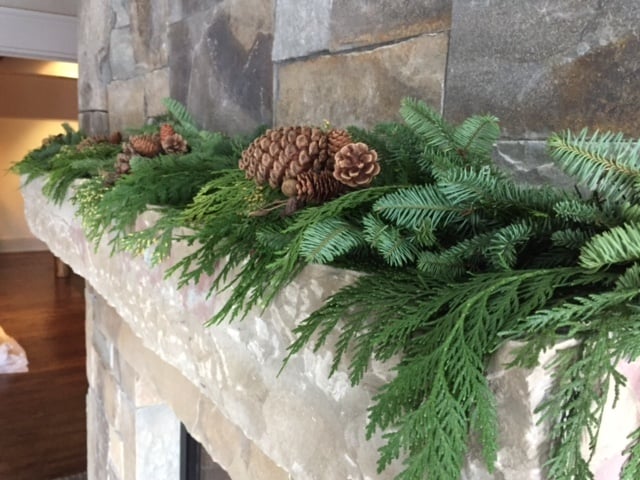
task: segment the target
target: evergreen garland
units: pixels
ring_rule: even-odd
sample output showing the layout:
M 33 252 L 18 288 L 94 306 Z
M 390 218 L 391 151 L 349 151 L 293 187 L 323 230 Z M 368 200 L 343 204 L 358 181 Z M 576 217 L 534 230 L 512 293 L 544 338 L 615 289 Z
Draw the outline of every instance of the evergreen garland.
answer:
M 73 200 L 88 238 L 97 243 L 106 235 L 114 251 L 150 252 L 153 265 L 168 257 L 174 240 L 196 246 L 194 250 L 167 270 L 166 275 L 177 275 L 180 286 L 212 276 L 211 292 L 229 290 L 226 304 L 210 320 L 214 323 L 241 318 L 253 307 L 264 306 L 309 263 L 329 264 L 362 272 L 354 283 L 338 291 L 298 326 L 286 361 L 311 343 L 317 351 L 338 330 L 331 375 L 345 362 L 353 385 L 360 383 L 372 360 L 396 360 L 396 376 L 377 393 L 369 412 L 368 438 L 382 430 L 385 441 L 378 463 L 380 472 L 397 459 L 404 459 L 400 480 L 458 479 L 470 436 L 478 440 L 487 466 L 492 469 L 498 451 L 496 406 L 485 375 L 488 359 L 508 339 L 523 343 L 516 352 L 512 366 L 534 367 L 542 351 L 562 344 L 549 367 L 553 385 L 537 411 L 550 426 L 551 449 L 545 475 L 555 479 L 594 478 L 582 450 L 594 452 L 608 388 L 620 388 L 626 380 L 614 368 L 618 361 L 640 357 L 640 323 L 637 318 L 640 286 L 640 143 L 610 133 L 562 132 L 549 137 L 549 155 L 582 187 L 573 191 L 518 185 L 492 164 L 491 151 L 500 133 L 496 117 L 476 115 L 455 126 L 421 101 L 406 99 L 400 108 L 402 123 L 383 123 L 370 130 L 349 127 L 351 137 L 377 150 L 382 170 L 372 185 L 319 205 L 309 205 L 288 217 L 279 213 L 286 200 L 280 192 L 248 181 L 236 165 L 241 153 L 258 134 L 235 138 L 198 129 L 184 106 L 168 98 L 168 121 L 192 148 L 187 154 L 131 159 L 129 174 L 117 177 L 113 164 L 120 147 L 100 144 L 82 151 L 75 147 L 84 136 L 67 128 L 12 168 L 29 179 L 46 176 L 44 194 L 60 203 L 74 184 Z M 640 473 L 640 428 L 630 436 L 622 479 L 635 479 Z M 133 228 L 140 213 L 154 209 L 158 221 L 143 230 Z

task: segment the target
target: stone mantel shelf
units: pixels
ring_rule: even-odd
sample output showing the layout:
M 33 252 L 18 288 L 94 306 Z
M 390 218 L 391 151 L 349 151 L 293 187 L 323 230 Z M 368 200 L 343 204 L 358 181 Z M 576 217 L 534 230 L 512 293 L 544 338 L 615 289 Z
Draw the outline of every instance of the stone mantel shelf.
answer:
M 203 325 L 224 302 L 222 294 L 207 298 L 208 286 L 206 281 L 178 289 L 176 278 L 163 279 L 166 266 L 187 252 L 187 246 L 179 244 L 172 249 L 172 257 L 159 267 L 151 267 L 148 258 L 122 253 L 112 254 L 105 240 L 97 249 L 88 242 L 70 201 L 55 206 L 42 195 L 42 180 L 36 180 L 22 187 L 27 221 L 33 233 L 47 244 L 52 253 L 66 263 L 115 309 L 145 346 L 178 370 L 231 421 L 271 459 L 296 479 L 341 479 L 392 478 L 400 469 L 391 467 L 382 476 L 376 473 L 378 439 L 367 441 L 364 436 L 367 412 L 373 392 L 390 376 L 386 366 L 374 365 L 359 387 L 352 388 L 344 371 L 327 378 L 333 356 L 327 349 L 314 353 L 308 349 L 299 353 L 278 376 L 287 348 L 293 339 L 292 327 L 321 305 L 324 298 L 354 279 L 354 274 L 320 266 L 309 267 L 263 312 L 253 312 L 243 320 L 211 327 Z M 197 439 L 197 429 L 192 429 L 187 419 L 181 419 Z
M 175 244 L 170 258 L 160 267 L 151 267 L 148 257 L 117 253 L 113 255 L 106 241 L 97 248 L 89 243 L 69 201 L 57 207 L 42 195 L 42 180 L 36 180 L 22 187 L 27 221 L 34 234 L 48 245 L 49 249 L 89 282 L 87 294 L 97 293 L 114 308 L 142 345 L 178 372 L 186 388 L 184 395 L 164 399 L 195 438 L 203 443 L 213 458 L 230 471 L 234 468 L 210 450 L 203 433 L 207 429 L 199 424 L 206 408 L 214 410 L 229 422 L 277 467 L 279 474 L 268 474 L 269 480 L 339 480 L 392 479 L 402 470 L 398 461 L 381 474 L 376 473 L 377 449 L 382 443 L 380 436 L 367 441 L 364 436 L 368 407 L 377 388 L 391 378 L 389 365 L 373 364 L 359 386 L 351 387 L 344 370 L 328 378 L 333 355 L 328 347 L 314 353 L 310 348 L 301 350 L 278 376 L 287 349 L 293 339 L 292 328 L 321 305 L 324 299 L 355 278 L 356 273 L 322 266 L 309 266 L 285 289 L 265 311 L 254 311 L 241 321 L 209 327 L 203 325 L 224 302 L 227 294 L 207 295 L 210 283 L 205 281 L 178 289 L 176 278 L 164 278 L 164 269 L 189 251 L 185 244 Z M 478 451 L 472 445 L 461 480 L 542 480 L 547 444 L 547 426 L 538 424 L 534 411 L 549 385 L 549 374 L 541 367 L 532 370 L 504 369 L 510 351 L 508 345 L 494 357 L 488 373 L 497 400 L 500 447 L 495 472 L 490 474 L 478 458 Z M 626 445 L 626 437 L 640 422 L 640 363 L 622 363 L 618 369 L 629 378 L 628 387 L 621 390 L 616 409 L 605 412 L 598 448 L 591 464 L 597 480 L 615 480 L 624 459 L 620 453 Z M 234 478 L 259 478 L 245 471 Z M 553 355 L 552 350 L 540 361 L 543 365 Z

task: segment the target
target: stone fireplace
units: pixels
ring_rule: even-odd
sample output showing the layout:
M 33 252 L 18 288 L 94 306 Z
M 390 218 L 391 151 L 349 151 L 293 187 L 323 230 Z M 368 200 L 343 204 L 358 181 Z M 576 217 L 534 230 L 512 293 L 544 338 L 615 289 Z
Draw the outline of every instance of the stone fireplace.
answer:
M 81 126 L 89 135 L 138 126 L 165 113 L 162 98 L 170 96 L 184 103 L 201 127 L 231 133 L 248 131 L 261 124 L 323 124 L 368 126 L 395 118 L 402 97 L 420 97 L 455 121 L 477 113 L 495 113 L 503 122 L 503 136 L 496 146 L 496 159 L 529 183 L 562 182 L 544 154 L 544 139 L 550 130 L 602 125 L 639 137 L 640 77 L 634 73 L 640 15 L 636 0 L 621 0 L 608 12 L 596 0 L 563 2 L 562 11 L 532 8 L 528 2 L 468 2 L 453 0 L 404 1 L 254 0 L 83 0 L 80 7 L 79 104 Z M 364 440 L 367 410 L 375 390 L 391 376 L 388 365 L 374 365 L 358 388 L 351 387 L 344 371 L 328 378 L 332 357 L 331 349 L 304 350 L 279 374 L 294 325 L 315 309 L 335 290 L 353 280 L 355 273 L 317 266 L 308 267 L 264 312 L 254 311 L 245 320 L 212 327 L 203 326 L 224 300 L 224 294 L 208 295 L 208 281 L 178 289 L 175 279 L 163 279 L 164 268 L 187 251 L 187 245 L 176 245 L 167 264 L 152 268 L 146 256 L 110 255 L 109 245 L 89 245 L 68 201 L 59 208 L 45 201 L 37 181 L 23 188 L 29 225 L 53 252 L 87 280 L 88 470 L 90 480 L 179 479 L 181 423 L 233 480 L 392 479 L 401 469 L 395 464 L 379 475 L 375 470 L 380 438 Z M 549 381 L 542 371 L 503 371 L 499 354 L 491 373 L 501 417 L 501 449 L 495 474 L 489 474 L 471 452 L 463 479 L 539 479 L 546 450 L 544 425 L 537 425 L 533 410 Z M 616 432 L 597 454 L 599 480 L 610 480 L 607 470 L 620 464 L 624 436 Z M 622 397 L 625 429 L 631 429 L 638 416 L 636 395 L 631 387 Z M 621 366 L 636 385 L 636 367 Z M 140 223 L 154 221 L 146 215 Z

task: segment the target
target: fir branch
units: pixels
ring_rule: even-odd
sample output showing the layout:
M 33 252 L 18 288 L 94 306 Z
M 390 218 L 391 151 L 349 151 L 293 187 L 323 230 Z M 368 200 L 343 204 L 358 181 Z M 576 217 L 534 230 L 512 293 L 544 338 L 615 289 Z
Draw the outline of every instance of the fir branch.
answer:
M 582 248 L 580 258 L 580 265 L 587 269 L 598 269 L 615 264 L 632 262 L 640 260 L 640 224 L 635 223 L 633 224 L 625 224 L 619 227 L 615 227 L 591 238 Z
M 199 132 L 194 119 L 183 104 L 172 98 L 164 98 L 163 102 L 170 116 L 187 132 L 193 134 L 198 134 Z
M 405 235 L 398 228 L 388 225 L 383 222 L 376 216 L 369 214 L 363 218 L 364 238 L 383 258 L 389 266 L 398 267 L 413 263 L 417 253 L 417 250 L 413 243 L 412 238 Z
M 424 223 L 428 223 L 434 231 L 444 224 L 460 223 L 469 212 L 469 208 L 466 204 L 455 203 L 446 197 L 437 186 L 428 185 L 426 186 L 418 186 L 400 189 L 383 197 L 374 204 L 373 211 L 402 227 L 412 230 L 419 230 Z
M 527 242 L 533 234 L 531 226 L 524 222 L 515 223 L 499 229 L 492 234 L 484 254 L 493 267 L 498 270 L 509 270 L 515 266 L 517 259 L 517 253 L 516 246 Z
M 305 230 L 303 236 L 300 246 L 300 254 L 307 263 L 328 263 L 356 248 L 364 245 L 365 243 L 360 231 L 347 222 L 337 218 L 329 218 L 316 223 Z
M 459 151 L 472 154 L 486 158 L 490 158 L 492 150 L 500 135 L 500 130 L 497 117 L 488 115 L 486 116 L 473 116 L 466 119 L 463 123 L 456 127 L 453 133 L 453 140 Z
M 400 115 L 408 126 L 424 139 L 427 145 L 431 146 L 438 149 L 443 152 L 455 150 L 456 144 L 453 128 L 445 122 L 441 115 L 421 101 L 409 98 L 404 98 L 401 104 Z
M 547 142 L 550 155 L 566 173 L 575 177 L 590 189 L 601 192 L 610 201 L 626 200 L 631 201 L 636 201 L 640 192 L 638 187 L 640 180 L 640 142 L 625 139 L 622 134 L 604 133 L 597 132 L 590 136 L 587 129 L 583 129 L 576 137 L 569 131 L 552 135 Z

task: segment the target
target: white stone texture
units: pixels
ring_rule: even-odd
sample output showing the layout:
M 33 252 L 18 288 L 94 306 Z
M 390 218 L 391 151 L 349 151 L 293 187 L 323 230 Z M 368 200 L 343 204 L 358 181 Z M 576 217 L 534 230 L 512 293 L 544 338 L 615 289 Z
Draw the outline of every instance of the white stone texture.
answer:
M 127 361 L 135 371 L 134 375 L 143 378 L 220 464 L 236 479 L 255 478 L 310 480 L 321 479 L 391 479 L 402 469 L 397 463 L 379 475 L 375 467 L 380 437 L 365 441 L 366 410 L 377 387 L 390 378 L 389 366 L 374 364 L 359 387 L 351 388 L 343 371 L 328 379 L 327 374 L 332 357 L 330 347 L 315 353 L 306 348 L 277 376 L 292 337 L 291 328 L 337 289 L 353 280 L 355 273 L 318 266 L 307 267 L 264 313 L 252 313 L 243 321 L 206 328 L 202 325 L 225 299 L 217 293 L 207 300 L 209 284 L 206 280 L 178 291 L 175 278 L 164 280 L 161 268 L 151 268 L 143 258 L 120 254 L 110 257 L 108 245 L 95 250 L 87 241 L 68 201 L 55 208 L 41 193 L 42 182 L 36 181 L 23 188 L 27 218 L 34 233 L 47 243 L 52 252 L 88 280 L 100 295 L 88 294 L 89 313 L 95 318 L 92 339 L 98 329 L 114 346 L 118 362 Z M 503 367 L 510 360 L 510 346 L 495 355 L 487 373 L 498 405 L 500 449 L 495 472 L 490 474 L 479 458 L 478 447 L 473 444 L 462 477 L 466 480 L 543 480 L 547 425 L 539 425 L 534 409 L 545 396 L 551 377 L 542 365 L 530 371 Z M 615 479 L 624 458 L 620 455 L 628 433 L 640 424 L 640 362 L 618 366 L 630 382 L 620 393 L 622 407 L 606 413 L 599 446 L 591 464 L 597 480 Z M 120 460 L 117 440 L 105 445 L 105 423 L 126 403 L 121 395 L 112 407 L 103 396 L 114 395 L 110 372 L 104 371 L 103 361 L 91 343 L 87 359 L 99 372 L 90 372 L 89 411 L 89 471 L 104 467 L 102 458 L 90 458 L 113 450 L 112 470 L 123 470 L 127 460 Z M 124 433 L 125 413 L 121 413 L 119 428 L 110 425 L 108 432 Z M 174 259 L 187 251 L 185 246 L 174 248 Z M 552 358 L 552 350 L 540 359 L 543 366 Z M 101 296 L 115 308 L 107 307 Z
M 137 409 L 135 417 L 136 427 L 136 480 L 156 479 L 161 480 L 180 480 L 180 422 L 167 405 L 156 405 Z

